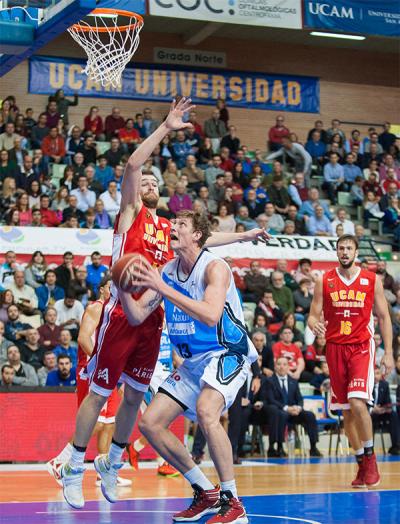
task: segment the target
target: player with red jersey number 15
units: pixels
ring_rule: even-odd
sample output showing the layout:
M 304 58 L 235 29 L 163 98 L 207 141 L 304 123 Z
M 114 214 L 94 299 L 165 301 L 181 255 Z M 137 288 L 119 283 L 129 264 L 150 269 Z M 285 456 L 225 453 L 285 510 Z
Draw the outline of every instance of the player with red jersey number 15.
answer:
M 355 488 L 378 486 L 380 478 L 373 447 L 373 437 L 372 422 L 368 409 L 373 394 L 375 357 L 373 307 L 378 318 L 385 349 L 381 362 L 385 374 L 389 374 L 394 367 L 392 345 L 392 326 L 382 283 L 375 273 L 359 268 L 355 263 L 358 256 L 358 239 L 351 235 L 342 235 L 337 242 L 338 267 L 329 271 L 317 282 L 308 322 L 308 326 L 316 336 L 323 334 L 326 338 L 326 358 L 330 372 L 332 400 L 331 409 L 343 409 L 345 429 L 359 466 L 357 475 L 351 486 Z M 327 321 L 321 323 L 321 313 Z

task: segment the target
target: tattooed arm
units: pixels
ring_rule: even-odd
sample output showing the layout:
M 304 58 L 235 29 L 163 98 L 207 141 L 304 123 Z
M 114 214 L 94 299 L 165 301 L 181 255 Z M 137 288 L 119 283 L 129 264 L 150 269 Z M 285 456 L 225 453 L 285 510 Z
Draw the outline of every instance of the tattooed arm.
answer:
M 129 324 L 133 326 L 137 326 L 144 322 L 153 311 L 159 306 L 163 299 L 162 294 L 149 289 L 137 300 L 135 300 L 130 293 L 119 291 L 119 296 L 124 311 L 127 317 Z

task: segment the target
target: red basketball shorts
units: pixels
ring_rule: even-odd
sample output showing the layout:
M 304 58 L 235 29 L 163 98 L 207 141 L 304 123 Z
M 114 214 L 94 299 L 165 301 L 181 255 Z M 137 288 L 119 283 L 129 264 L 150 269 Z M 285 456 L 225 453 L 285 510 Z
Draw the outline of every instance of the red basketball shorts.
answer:
M 330 379 L 332 396 L 330 409 L 350 409 L 349 398 L 355 398 L 364 399 L 368 402 L 372 401 L 374 382 L 375 346 L 373 338 L 361 344 L 352 344 L 344 345 L 331 343 L 327 343 L 326 348 L 326 358 L 330 373 Z
M 164 313 L 162 307 L 157 308 L 140 326 L 131 326 L 126 317 L 120 302 L 112 297 L 104 306 L 97 333 L 94 351 L 85 369 L 85 374 L 89 377 L 91 390 L 103 396 L 109 396 L 120 381 L 126 383 L 136 390 L 143 392 L 147 391 L 158 358 Z

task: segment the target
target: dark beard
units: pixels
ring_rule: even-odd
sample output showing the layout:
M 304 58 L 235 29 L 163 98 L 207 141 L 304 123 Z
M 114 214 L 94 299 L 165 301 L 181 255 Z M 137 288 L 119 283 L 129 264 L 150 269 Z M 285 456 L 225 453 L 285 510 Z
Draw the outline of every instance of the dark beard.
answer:
M 346 263 L 344 263 L 340 261 L 339 260 L 340 266 L 344 269 L 348 269 L 353 265 L 354 261 L 354 259 Z
M 158 202 L 159 198 L 155 193 L 151 193 L 142 196 L 142 201 L 145 206 L 146 207 L 150 209 L 156 209 L 157 207 Z

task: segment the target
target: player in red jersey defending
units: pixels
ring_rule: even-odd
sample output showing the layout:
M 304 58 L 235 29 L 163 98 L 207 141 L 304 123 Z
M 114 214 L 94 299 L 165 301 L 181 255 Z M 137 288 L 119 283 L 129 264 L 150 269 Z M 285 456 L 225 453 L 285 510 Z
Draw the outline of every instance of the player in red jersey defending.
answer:
M 132 431 L 143 396 L 147 390 L 157 361 L 163 321 L 163 308 L 152 305 L 152 314 L 139 326 L 130 326 L 119 300 L 117 288 L 112 284 L 110 298 L 104 305 L 93 354 L 86 368 L 87 374 L 90 378 L 90 389 L 77 414 L 73 448 L 71 458 L 60 470 L 65 500 L 73 507 L 78 509 L 84 506 L 82 487 L 85 451 L 98 416 L 106 400 L 120 380 L 125 383 L 124 395 L 116 416 L 114 434 L 108 455 L 96 457 L 94 465 L 102 480 L 101 487 L 104 497 L 111 502 L 117 502 L 117 481 L 118 471 L 122 466 L 121 457 Z M 156 215 L 159 194 L 156 177 L 150 172 L 142 172 L 141 168 L 156 147 L 168 133 L 174 130 L 189 128 L 192 124 L 183 122 L 182 116 L 193 108 L 190 99 L 184 98 L 173 102 L 166 120 L 140 145 L 127 162 L 121 188 L 122 197 L 120 211 L 115 223 L 112 262 L 125 254 L 135 252 L 142 254 L 155 267 L 162 265 L 174 256 L 170 246 L 170 221 Z M 214 233 L 207 243 L 208 247 L 239 241 L 250 241 L 260 237 L 269 238 L 263 229 L 255 229 L 241 234 L 229 233 Z
M 315 335 L 324 335 L 327 341 L 326 348 L 326 357 L 330 372 L 332 394 L 331 409 L 343 409 L 345 429 L 359 466 L 356 478 L 352 481 L 352 487 L 357 488 L 378 486 L 380 478 L 373 447 L 373 430 L 368 405 L 372 400 L 374 381 L 375 349 L 373 336 L 374 332 L 373 307 L 378 318 L 385 349 L 381 362 L 385 375 L 389 374 L 393 368 L 392 329 L 388 308 L 381 281 L 371 272 L 357 267 L 355 263 L 358 253 L 358 242 L 356 237 L 351 235 L 342 235 L 337 242 L 337 252 L 339 267 L 326 272 L 316 285 L 310 313 L 308 320 L 308 325 Z M 322 312 L 325 322 L 320 321 Z

